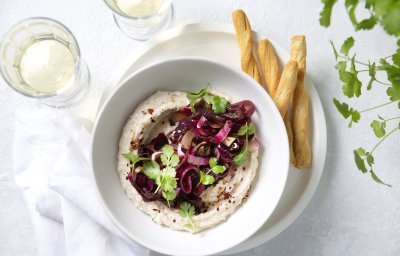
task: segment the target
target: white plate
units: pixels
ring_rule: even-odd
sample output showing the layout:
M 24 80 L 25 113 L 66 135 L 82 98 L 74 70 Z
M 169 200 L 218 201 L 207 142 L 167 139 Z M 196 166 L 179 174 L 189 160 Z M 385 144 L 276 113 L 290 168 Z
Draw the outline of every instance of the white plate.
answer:
M 121 81 L 140 68 L 152 63 L 171 58 L 182 56 L 196 56 L 205 57 L 240 69 L 240 54 L 232 24 L 190 24 L 169 30 L 149 41 L 131 56 L 126 58 L 113 75 L 111 84 L 115 86 Z M 291 166 L 289 172 L 286 187 L 279 203 L 273 214 L 263 226 L 250 238 L 238 245 L 224 252 L 226 254 L 235 253 L 250 249 L 271 239 L 288 227 L 303 211 L 310 201 L 316 190 L 322 174 L 326 155 L 327 138 L 325 117 L 319 96 L 312 81 L 306 77 L 306 83 L 310 97 L 310 111 L 311 115 L 310 122 L 310 136 L 313 153 L 313 166 L 308 170 L 299 170 Z M 282 63 L 289 61 L 289 53 L 270 39 Z M 103 97 L 103 103 L 112 88 L 108 88 Z M 255 33 L 257 40 L 262 39 L 262 35 Z
M 187 256 L 192 255 L 209 255 L 221 252 L 233 247 L 247 239 L 263 226 L 273 212 L 279 201 L 284 189 L 288 173 L 289 163 L 288 141 L 284 124 L 278 110 L 265 90 L 251 78 L 239 69 L 230 67 L 204 58 L 185 57 L 161 62 L 141 70 L 127 78 L 112 94 L 104 105 L 97 119 L 93 133 L 92 154 L 92 165 L 97 188 L 104 207 L 114 223 L 130 237 L 141 244 L 153 250 L 171 255 Z M 116 159 L 118 154 L 117 146 L 124 125 L 134 108 L 150 95 L 159 90 L 174 91 L 198 91 L 208 82 L 212 88 L 225 93 L 235 102 L 246 99 L 252 100 L 256 107 L 256 111 L 252 117 L 261 146 L 258 159 L 259 167 L 251 192 L 244 203 L 225 221 L 211 228 L 193 235 L 187 232 L 178 232 L 154 223 L 150 217 L 138 210 L 125 194 L 118 175 Z M 152 212 L 154 218 L 160 217 L 157 213 Z

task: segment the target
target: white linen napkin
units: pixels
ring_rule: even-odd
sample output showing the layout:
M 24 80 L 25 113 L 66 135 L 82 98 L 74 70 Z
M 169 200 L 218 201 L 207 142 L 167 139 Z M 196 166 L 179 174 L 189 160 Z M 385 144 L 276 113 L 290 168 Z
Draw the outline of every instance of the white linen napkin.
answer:
M 39 255 L 105 255 L 149 255 L 149 250 L 133 242 L 116 228 L 103 209 L 97 196 L 91 176 L 88 162 L 89 158 L 90 134 L 85 126 L 90 127 L 87 120 L 80 119 L 63 110 L 49 108 L 38 103 L 31 103 L 17 109 L 13 155 L 13 162 L 16 183 L 21 187 L 31 216 L 37 240 Z

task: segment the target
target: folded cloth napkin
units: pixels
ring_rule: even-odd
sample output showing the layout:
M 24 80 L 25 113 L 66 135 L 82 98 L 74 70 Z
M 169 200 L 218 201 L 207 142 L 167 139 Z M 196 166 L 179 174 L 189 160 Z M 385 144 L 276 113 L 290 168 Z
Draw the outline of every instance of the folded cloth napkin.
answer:
M 36 103 L 30 103 L 21 107 L 17 110 L 13 154 L 13 163 L 16 183 L 21 187 L 29 210 L 36 235 L 39 255 L 86 255 L 149 255 L 149 250 L 137 244 L 124 235 L 112 222 L 103 209 L 94 188 L 94 183 L 91 177 L 89 163 L 90 133 L 87 129 L 88 121 L 74 117 L 67 110 L 52 109 Z

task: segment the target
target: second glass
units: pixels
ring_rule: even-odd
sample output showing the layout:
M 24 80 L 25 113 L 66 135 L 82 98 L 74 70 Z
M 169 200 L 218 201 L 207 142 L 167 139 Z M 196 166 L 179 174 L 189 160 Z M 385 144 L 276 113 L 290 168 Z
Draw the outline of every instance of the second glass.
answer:
M 170 0 L 104 0 L 107 6 L 113 11 L 114 19 L 117 25 L 123 33 L 132 38 L 138 40 L 147 40 L 155 34 L 164 30 L 168 27 L 171 22 L 173 15 L 172 1 Z

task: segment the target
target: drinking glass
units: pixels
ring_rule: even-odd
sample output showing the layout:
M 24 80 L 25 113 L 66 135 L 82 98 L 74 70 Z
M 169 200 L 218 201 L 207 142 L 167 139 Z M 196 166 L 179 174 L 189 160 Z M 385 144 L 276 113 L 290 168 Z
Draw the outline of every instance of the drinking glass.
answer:
M 0 47 L 0 60 L 1 58 L 0 70 L 3 77 L 6 82 L 11 88 L 24 95 L 34 98 L 40 99 L 43 103 L 53 107 L 60 108 L 66 107 L 74 104 L 80 101 L 87 93 L 89 86 L 90 75 L 86 64 L 81 57 L 79 47 L 75 38 L 69 29 L 57 21 L 48 18 L 38 17 L 23 20 L 16 24 L 5 34 Z
M 146 40 L 148 39 L 157 33 L 165 30 L 171 22 L 173 15 L 172 0 L 104 0 L 107 6 L 112 10 L 115 22 L 121 31 L 128 36 L 137 40 Z

